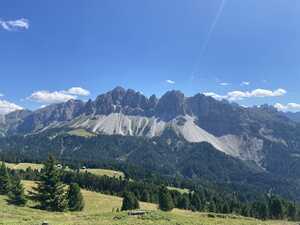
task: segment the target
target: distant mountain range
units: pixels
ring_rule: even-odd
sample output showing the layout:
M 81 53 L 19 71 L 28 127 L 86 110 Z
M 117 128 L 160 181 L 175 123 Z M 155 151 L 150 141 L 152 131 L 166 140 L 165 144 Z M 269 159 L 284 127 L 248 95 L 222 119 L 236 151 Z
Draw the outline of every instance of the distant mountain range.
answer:
M 32 112 L 27 110 L 13 112 L 0 119 L 0 133 L 3 137 L 0 143 L 0 152 L 7 154 L 10 151 L 18 151 L 27 157 L 29 153 L 33 155 L 43 154 L 40 152 L 58 151 L 60 155 L 71 154 L 76 157 L 106 160 L 128 161 L 134 164 L 161 171 L 175 171 L 183 176 L 194 177 L 201 177 L 205 171 L 216 178 L 220 177 L 219 171 L 210 171 L 207 166 L 204 171 L 203 163 L 207 161 L 206 157 L 201 159 L 201 152 L 205 152 L 202 143 L 211 145 L 205 149 L 211 149 L 210 163 L 214 163 L 214 154 L 217 164 L 224 168 L 230 164 L 233 170 L 260 172 L 273 178 L 277 177 L 291 180 L 300 178 L 300 124 L 295 122 L 290 115 L 279 112 L 271 106 L 266 105 L 259 107 L 246 108 L 226 101 L 219 101 L 202 94 L 197 94 L 191 97 L 187 97 L 179 91 L 169 91 L 159 98 L 154 95 L 148 98 L 139 92 L 118 87 L 110 91 L 100 95 L 94 100 L 87 101 L 73 100 L 63 103 L 51 105 Z M 58 138 L 62 134 L 75 134 L 79 130 L 87 133 L 89 137 L 94 136 L 102 139 L 106 136 L 115 137 L 115 144 L 99 151 L 90 142 L 73 140 L 76 145 L 72 144 L 70 140 L 61 142 Z M 132 137 L 135 141 L 131 144 L 120 137 Z M 167 142 L 162 149 L 152 143 Z M 231 177 L 229 170 L 227 176 L 223 174 L 222 181 L 227 177 Z M 39 139 L 43 144 L 34 142 Z M 180 166 L 181 170 L 176 171 Z M 132 149 L 128 149 L 128 144 Z
M 264 162 L 264 142 L 269 141 L 283 146 L 291 151 L 297 150 L 293 146 L 300 140 L 292 135 L 286 137 L 286 133 L 298 132 L 298 126 L 291 120 L 276 111 L 273 107 L 267 106 L 248 108 L 244 108 L 236 104 L 231 104 L 226 101 L 219 101 L 201 94 L 186 98 L 180 91 L 169 91 L 158 99 L 154 94 L 149 98 L 134 90 L 117 87 L 110 92 L 100 95 L 93 101 L 83 102 L 79 100 L 71 100 L 65 103 L 51 105 L 33 112 L 25 110 L 11 113 L 2 118 L 2 131 L 7 135 L 36 133 L 55 128 L 83 129 L 96 134 L 139 136 L 151 138 L 161 136 L 166 129 L 171 129 L 179 136 L 190 142 L 207 142 L 211 144 L 217 149 L 229 155 L 246 160 L 253 160 L 261 166 Z
M 300 112 L 292 113 L 293 112 L 288 112 L 287 111 L 286 116 L 292 120 L 297 121 L 295 122 L 300 122 Z

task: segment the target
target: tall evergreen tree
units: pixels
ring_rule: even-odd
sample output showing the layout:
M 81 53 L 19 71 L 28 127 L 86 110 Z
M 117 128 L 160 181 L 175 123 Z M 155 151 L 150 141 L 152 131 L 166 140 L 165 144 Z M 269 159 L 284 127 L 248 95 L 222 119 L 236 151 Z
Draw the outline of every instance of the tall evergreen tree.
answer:
M 67 207 L 67 203 L 66 193 L 64 189 L 64 186 L 60 179 L 61 171 L 57 168 L 57 164 L 55 159 L 51 155 L 48 160 L 44 165 L 44 167 L 41 173 L 40 180 L 37 187 L 33 188 L 35 192 L 31 192 L 32 199 L 38 202 L 41 209 L 52 211 L 64 211 Z
M 169 191 L 166 187 L 161 187 L 159 191 L 159 209 L 163 211 L 171 211 L 174 207 L 174 205 L 173 200 Z
M 267 206 L 264 202 L 258 201 L 256 202 L 254 202 L 251 207 L 251 216 L 259 219 L 266 220 L 268 216 L 268 210 Z
M 241 215 L 245 217 L 250 217 L 251 216 L 251 212 L 249 211 L 251 211 L 251 207 L 248 206 L 250 205 L 244 205 L 243 207 L 242 205 L 241 211 Z M 228 213 L 230 213 L 229 211 Z
M 27 199 L 25 195 L 25 190 L 23 185 L 22 184 L 20 178 L 16 176 L 12 182 L 10 190 L 8 196 L 9 197 L 8 201 L 11 205 L 12 204 L 20 206 L 25 206 L 27 202 Z
M 211 212 L 216 212 L 216 205 L 214 201 L 210 201 L 212 202 L 209 202 L 208 207 L 208 211 Z
M 199 194 L 195 192 L 196 193 L 190 194 L 191 202 L 191 209 L 194 211 L 201 211 L 203 209 L 200 196 Z
M 138 209 L 139 208 L 139 204 L 138 200 L 135 195 L 131 192 L 125 192 L 124 195 L 122 206 L 121 210 L 123 211 L 130 210 Z
M 2 162 L 0 168 L 0 194 L 3 195 L 9 194 L 8 193 L 10 189 L 10 179 L 8 171 L 6 166 L 4 162 Z
M 287 207 L 287 216 L 289 220 L 293 220 L 293 222 L 296 218 L 297 210 L 295 204 L 289 203 Z
M 230 212 L 229 207 L 226 201 L 225 201 L 222 206 L 221 213 L 226 214 L 228 214 Z
M 280 199 L 274 196 L 272 197 L 271 198 L 269 202 L 269 206 L 270 216 L 274 219 L 282 219 L 283 215 L 283 208 L 282 203 Z
M 75 183 L 72 183 L 69 188 L 67 196 L 68 202 L 68 208 L 72 211 L 82 211 L 84 207 L 84 200 L 81 192 L 80 189 L 79 185 Z
M 150 193 L 149 195 L 149 191 L 145 190 L 143 190 L 141 197 L 141 201 L 146 202 L 150 202 L 151 198 Z
M 261 202 L 259 206 L 259 218 L 263 220 L 266 220 L 268 217 L 268 209 L 267 204 L 266 204 L 263 202 Z
M 190 207 L 190 200 L 188 195 L 186 194 L 185 194 L 181 195 L 181 196 L 178 203 L 178 207 L 181 209 L 189 209 Z

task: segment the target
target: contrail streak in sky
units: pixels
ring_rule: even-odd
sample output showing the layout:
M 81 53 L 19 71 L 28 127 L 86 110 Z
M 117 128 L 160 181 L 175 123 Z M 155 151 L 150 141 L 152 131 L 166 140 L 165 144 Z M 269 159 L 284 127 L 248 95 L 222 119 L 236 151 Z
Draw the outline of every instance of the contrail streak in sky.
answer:
M 213 33 L 215 29 L 222 14 L 226 4 L 227 0 L 222 0 L 222 1 L 219 7 L 216 15 L 214 18 L 210 27 L 207 35 L 204 42 L 201 46 L 201 48 L 196 62 L 195 63 L 192 74 L 192 79 L 194 79 L 195 74 L 196 76 L 197 70 L 198 68 L 200 63 L 199 62 L 206 51 L 210 40 Z
M 223 12 L 227 0 L 222 0 L 222 1 L 219 8 L 217 13 L 210 27 L 209 31 L 205 40 L 202 46 L 200 53 L 199 58 L 204 54 L 207 48 L 212 35 L 217 24 Z

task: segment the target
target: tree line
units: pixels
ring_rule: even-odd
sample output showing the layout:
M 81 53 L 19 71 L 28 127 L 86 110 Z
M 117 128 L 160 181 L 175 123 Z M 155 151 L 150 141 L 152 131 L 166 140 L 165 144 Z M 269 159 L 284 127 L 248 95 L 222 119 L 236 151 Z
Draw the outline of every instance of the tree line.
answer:
M 84 201 L 79 185 L 75 183 L 70 184 L 67 191 L 65 185 L 61 180 L 61 170 L 57 167 L 57 163 L 53 157 L 49 157 L 48 161 L 44 163 L 43 169 L 37 176 L 37 171 L 30 175 L 38 179 L 37 186 L 32 188 L 34 190 L 28 190 L 28 195 L 25 194 L 25 189 L 21 181 L 22 174 L 24 175 L 24 173 L 20 173 L 14 170 L 9 170 L 6 166 L 4 162 L 1 163 L 0 172 L 0 195 L 8 195 L 8 203 L 19 206 L 25 206 L 29 199 L 37 203 L 37 207 L 44 210 L 53 211 L 64 211 L 68 210 L 73 211 L 79 211 L 83 210 L 84 206 Z M 33 172 L 32 170 L 28 170 L 27 173 Z
M 85 173 L 70 171 L 65 171 L 61 179 L 66 183 L 78 183 L 81 187 L 92 191 L 129 198 L 131 199 L 130 202 L 134 202 L 138 201 L 149 202 L 158 204 L 160 209 L 166 211 L 170 211 L 175 207 L 181 209 L 185 209 L 194 211 L 207 212 L 230 214 L 234 213 L 239 215 L 261 219 L 285 219 L 294 220 L 300 218 L 299 206 L 294 202 L 290 202 L 270 193 L 266 194 L 260 199 L 253 201 L 243 201 L 239 198 L 238 193 L 234 193 L 224 196 L 223 193 L 219 193 L 199 186 L 188 193 L 181 193 L 176 190 L 170 190 L 164 185 L 159 185 L 151 183 L 139 181 L 134 181 L 127 179 L 119 179 L 106 176 L 99 176 L 86 172 Z
M 51 156 L 45 164 L 41 172 L 29 168 L 25 171 L 8 170 L 3 163 L 0 170 L 0 193 L 4 194 L 8 193 L 9 198 L 11 203 L 25 205 L 27 197 L 24 193 L 24 189 L 19 178 L 39 181 L 37 186 L 30 193 L 30 199 L 39 203 L 39 208 L 54 211 L 63 211 L 67 209 L 74 210 L 82 210 L 84 206 L 84 202 L 80 190 L 82 188 L 92 191 L 123 197 L 122 210 L 126 210 L 139 209 L 139 201 L 154 203 L 158 204 L 159 208 L 164 211 L 169 211 L 176 207 L 176 208 L 202 212 L 207 212 L 229 214 L 234 214 L 266 220 L 267 219 L 284 219 L 295 220 L 300 218 L 299 207 L 295 202 L 290 202 L 270 193 L 261 198 L 254 201 L 241 200 L 238 193 L 231 193 L 231 195 L 223 195 L 223 193 L 199 186 L 185 193 L 182 193 L 176 190 L 171 190 L 163 184 L 152 183 L 143 181 L 135 181 L 128 179 L 119 178 L 114 178 L 106 176 L 98 176 L 90 173 L 71 170 L 57 169 L 57 162 Z M 65 185 L 69 185 L 69 191 L 65 192 Z

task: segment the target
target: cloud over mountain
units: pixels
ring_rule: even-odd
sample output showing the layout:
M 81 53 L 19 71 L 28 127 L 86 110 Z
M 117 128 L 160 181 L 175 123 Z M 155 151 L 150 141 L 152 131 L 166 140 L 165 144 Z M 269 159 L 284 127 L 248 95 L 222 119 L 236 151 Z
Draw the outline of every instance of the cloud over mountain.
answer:
M 273 106 L 276 108 L 280 111 L 285 111 L 283 112 L 290 111 L 300 111 L 300 104 L 294 103 L 289 103 L 285 105 L 286 104 L 277 103 Z
M 19 110 L 23 109 L 22 108 L 22 107 L 15 104 L 11 102 L 4 100 L 0 100 L 0 115 L 7 114 L 14 111 Z
M 72 95 L 85 96 L 86 96 L 90 95 L 90 91 L 87 90 L 80 87 L 73 87 L 71 88 L 66 91 L 65 92 Z
M 87 90 L 80 87 L 73 87 L 67 90 L 57 91 L 55 91 L 51 92 L 46 90 L 37 91 L 31 94 L 27 99 L 40 103 L 45 104 L 49 104 L 65 102 L 72 99 L 76 99 L 80 96 L 86 96 L 90 95 L 90 91 Z
M 272 91 L 273 90 L 261 89 L 256 89 L 252 91 L 235 91 L 229 92 L 225 95 L 220 95 L 213 92 L 209 92 L 203 93 L 207 96 L 210 96 L 218 100 L 226 99 L 230 101 L 233 101 L 242 100 L 246 98 L 250 98 L 257 97 L 255 98 L 272 97 L 279 97 L 284 95 L 288 92 L 286 90 L 279 88 L 279 89 Z

